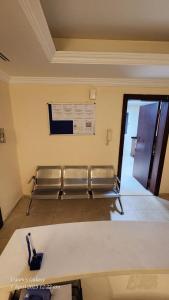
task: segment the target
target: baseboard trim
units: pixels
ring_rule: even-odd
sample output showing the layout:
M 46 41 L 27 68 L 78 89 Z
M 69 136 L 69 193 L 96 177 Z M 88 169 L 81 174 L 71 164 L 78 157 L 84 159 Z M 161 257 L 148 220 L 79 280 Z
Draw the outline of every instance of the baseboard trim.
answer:
M 169 201 L 169 193 L 160 193 L 159 196 L 161 198 Z

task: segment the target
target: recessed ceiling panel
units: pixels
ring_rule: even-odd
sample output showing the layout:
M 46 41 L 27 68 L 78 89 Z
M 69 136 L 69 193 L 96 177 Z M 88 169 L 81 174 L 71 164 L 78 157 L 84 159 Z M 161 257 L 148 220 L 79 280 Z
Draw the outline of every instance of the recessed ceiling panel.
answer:
M 65 64 L 49 63 L 36 35 L 32 27 L 29 23 L 18 1 L 5 0 L 1 2 L 0 17 L 0 51 L 11 61 L 0 60 L 0 69 L 8 74 L 8 75 L 13 76 L 62 77 L 78 77 L 76 78 L 85 77 L 104 78 L 108 77 L 123 78 L 169 78 L 169 65 L 160 65 L 156 66 L 148 65 L 143 66 L 139 65 L 117 65 L 79 64 Z M 63 0 L 62 10 L 66 4 L 73 3 L 72 0 L 67 1 Z M 57 0 L 52 2 L 55 3 L 62 5 L 60 0 Z M 83 7 L 86 1 L 79 0 Z M 105 3 L 114 3 L 114 0 L 108 1 L 106 0 Z M 78 1 L 74 0 L 75 6 L 78 5 Z M 51 3 L 51 0 L 46 0 L 45 3 Z M 124 3 L 129 1 L 128 0 L 124 0 Z M 158 1 L 153 0 L 155 4 Z M 94 0 L 90 2 L 94 4 Z M 101 0 L 97 0 L 99 4 Z M 161 4 L 165 2 L 161 0 Z M 165 14 L 163 14 L 164 20 L 165 18 Z M 85 13 L 86 17 L 87 19 L 87 13 Z M 168 9 L 167 11 L 167 17 L 168 15 Z M 117 1 L 123 2 L 119 0 Z M 168 29 L 167 24 L 166 27 Z
M 169 41 L 169 0 L 89 0 L 41 0 L 41 4 L 45 14 L 51 33 L 53 37 L 76 38 L 85 38 L 133 40 L 144 40 Z

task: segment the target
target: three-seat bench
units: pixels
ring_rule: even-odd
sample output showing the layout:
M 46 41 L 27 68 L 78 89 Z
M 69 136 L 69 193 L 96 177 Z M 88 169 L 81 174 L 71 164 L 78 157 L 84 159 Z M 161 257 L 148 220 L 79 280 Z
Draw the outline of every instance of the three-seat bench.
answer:
M 100 166 L 38 166 L 34 175 L 29 182 L 33 180 L 33 186 L 31 194 L 30 200 L 26 214 L 29 215 L 33 199 L 57 199 L 94 198 L 118 198 L 121 210 L 120 213 L 124 214 L 122 204 L 120 198 L 120 183 L 118 178 L 115 174 L 114 167 L 110 165 L 102 165 Z

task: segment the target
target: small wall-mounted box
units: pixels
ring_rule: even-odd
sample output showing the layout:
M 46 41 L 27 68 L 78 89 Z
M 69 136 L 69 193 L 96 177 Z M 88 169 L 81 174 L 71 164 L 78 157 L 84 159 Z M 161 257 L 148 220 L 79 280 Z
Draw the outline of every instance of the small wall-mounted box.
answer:
M 96 100 L 96 93 L 97 95 L 96 89 L 92 88 L 89 90 L 89 99 L 92 100 Z
M 4 128 L 0 128 L 0 143 L 6 143 L 5 133 Z

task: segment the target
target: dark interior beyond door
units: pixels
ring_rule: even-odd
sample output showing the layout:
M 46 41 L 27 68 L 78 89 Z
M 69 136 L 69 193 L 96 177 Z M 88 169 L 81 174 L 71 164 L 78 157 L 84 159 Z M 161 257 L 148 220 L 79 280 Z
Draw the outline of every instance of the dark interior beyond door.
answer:
M 146 189 L 148 187 L 148 183 L 150 172 L 152 158 L 153 152 L 154 141 L 157 123 L 158 113 L 158 109 L 159 105 L 158 103 L 155 103 L 146 105 L 140 107 L 138 124 L 137 137 L 137 142 L 134 160 L 133 175 Z

